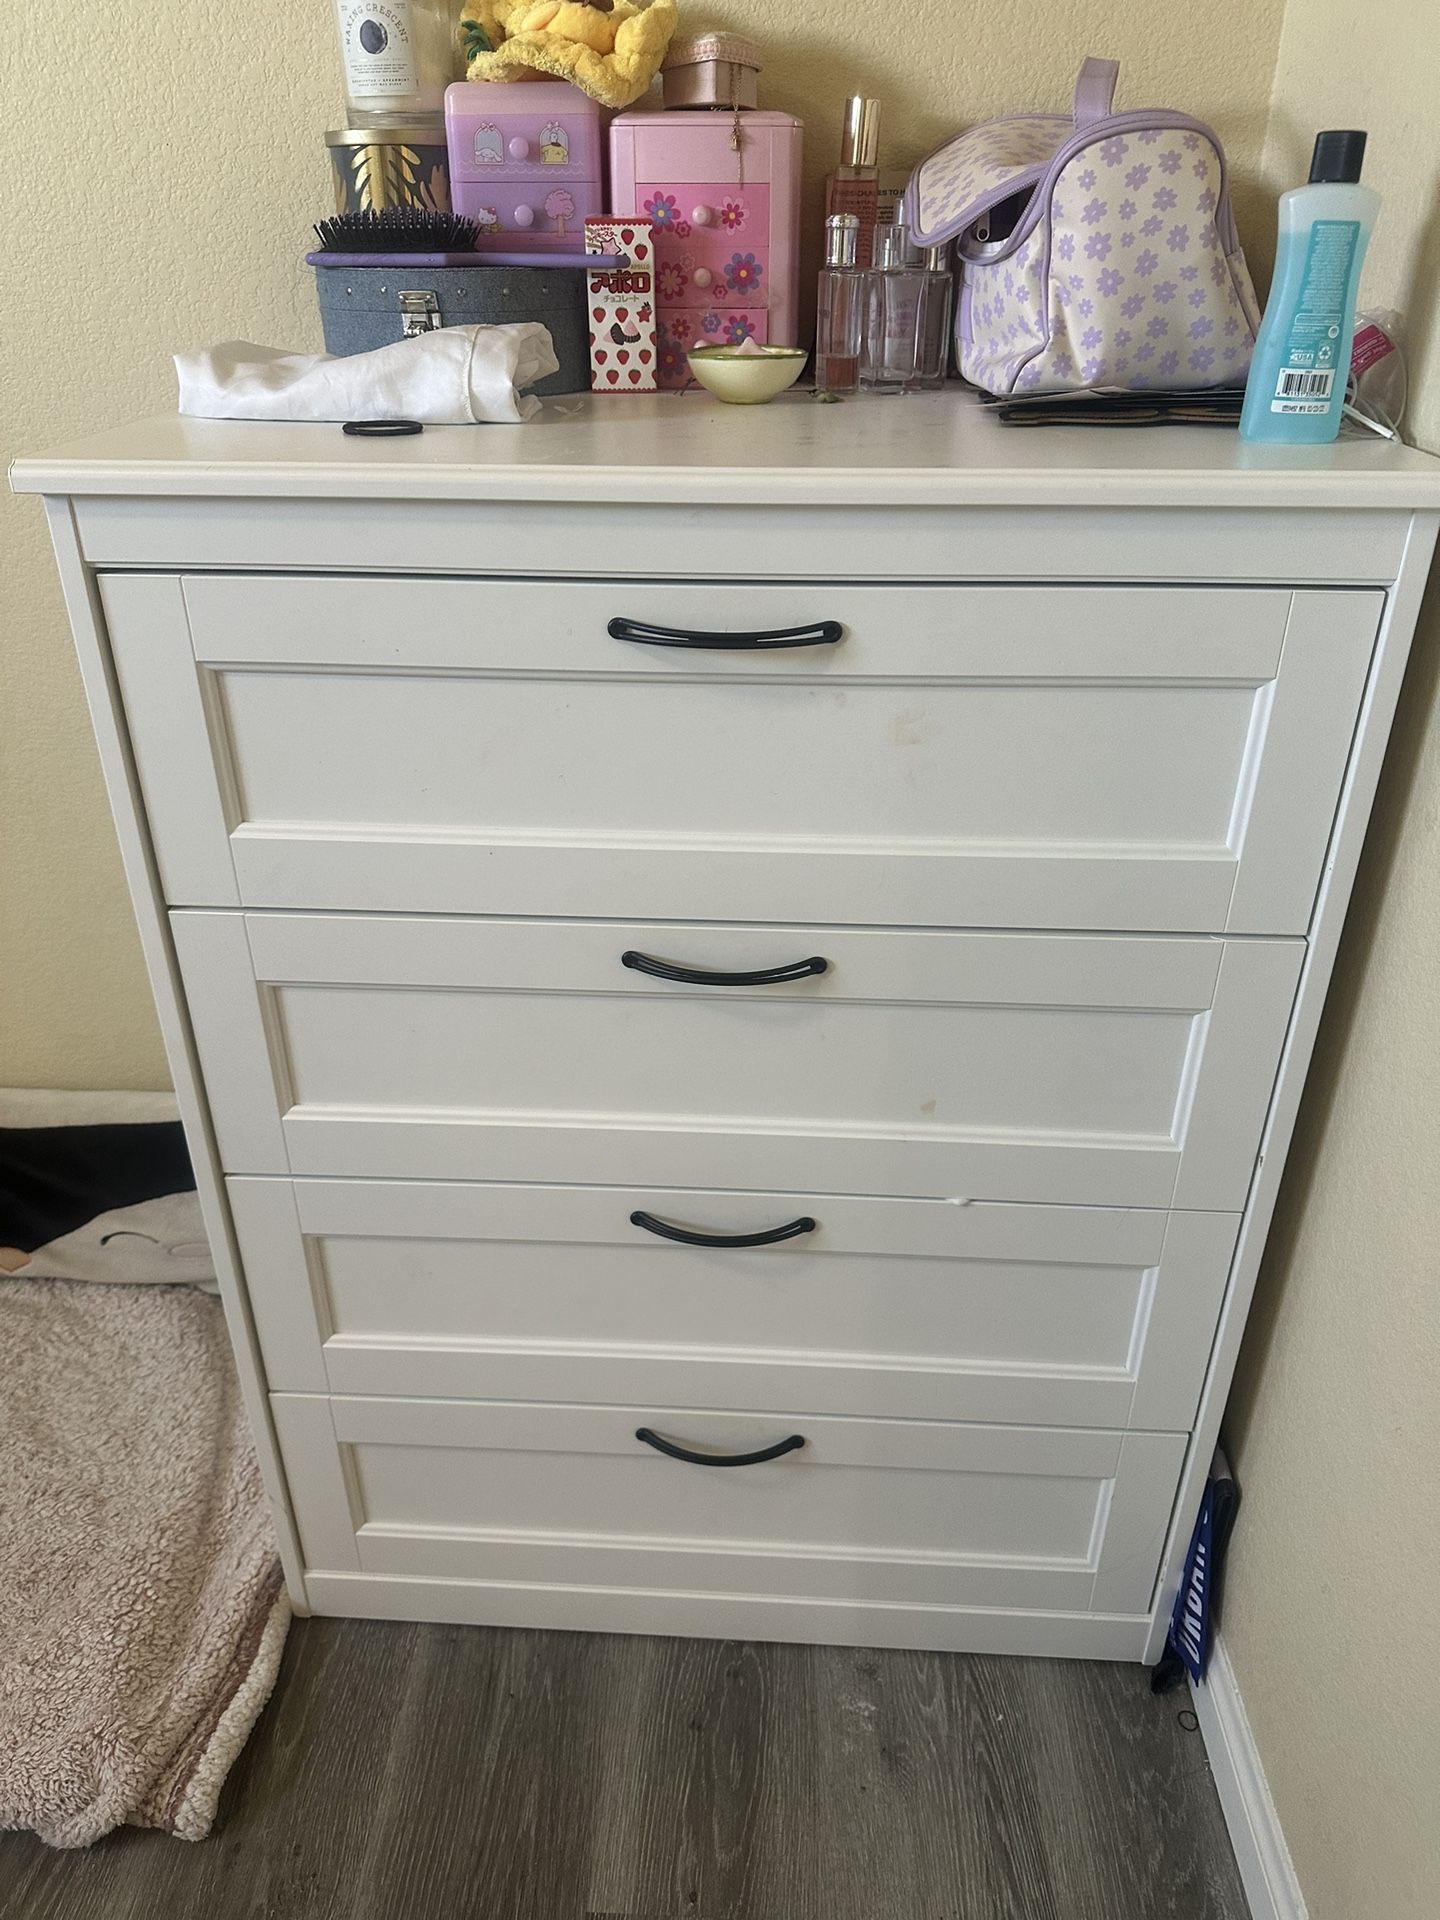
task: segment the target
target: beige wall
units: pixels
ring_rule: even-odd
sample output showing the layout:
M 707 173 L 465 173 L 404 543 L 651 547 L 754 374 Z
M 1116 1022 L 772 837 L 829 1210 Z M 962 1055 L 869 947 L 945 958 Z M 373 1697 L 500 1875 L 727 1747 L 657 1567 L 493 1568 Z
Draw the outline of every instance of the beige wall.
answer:
M 78 15 L 72 0 L 25 0 L 8 25 L 1 246 L 9 286 L 3 410 L 7 460 L 97 425 L 174 405 L 169 351 L 237 336 L 304 348 L 320 344 L 303 254 L 310 220 L 329 209 L 322 131 L 339 117 L 329 0 L 256 0 L 239 10 L 193 0 L 109 0 Z M 166 1077 L 37 503 L 0 497 L 0 712 L 0 1084 L 163 1086 Z M 1122 56 L 1126 98 L 1172 102 L 1214 119 L 1231 149 L 1244 206 L 1252 203 L 1283 0 L 1214 0 L 1203 10 L 1129 0 L 1078 0 L 1056 11 L 1021 0 L 917 0 L 878 36 L 850 0 L 737 0 L 725 7 L 689 6 L 686 19 L 752 31 L 766 46 L 765 100 L 804 117 L 812 187 L 832 161 L 843 94 L 864 87 L 886 100 L 885 163 L 906 166 L 953 127 L 996 110 L 1063 103 L 1079 58 L 1090 51 Z
M 326 0 L 264 0 L 234 9 L 193 0 L 114 0 L 81 12 L 59 0 L 26 0 L 7 12 L 0 248 L 6 267 L 3 417 L 6 460 L 112 421 L 174 406 L 169 350 L 237 335 L 298 346 L 319 344 L 301 258 L 309 219 L 325 209 L 327 159 L 319 133 L 334 121 L 334 64 Z M 0 494 L 0 713 L 0 1084 L 150 1088 L 168 1083 L 38 502 L 5 493 Z
M 1313 1920 L 1431 1920 L 1440 1908 L 1440 1675 L 1433 1655 L 1436 1587 L 1440 1566 L 1440 839 L 1440 592 L 1432 586 L 1227 1425 L 1246 1499 L 1231 1556 L 1224 1636 Z M 1334 125 L 1370 128 L 1366 177 L 1385 198 L 1361 297 L 1409 316 L 1412 386 L 1409 437 L 1440 453 L 1440 121 L 1434 112 L 1440 24 L 1433 0 L 1393 0 L 1358 17 L 1348 0 L 1289 0 L 1265 168 L 1277 190 L 1303 178 L 1314 129 Z

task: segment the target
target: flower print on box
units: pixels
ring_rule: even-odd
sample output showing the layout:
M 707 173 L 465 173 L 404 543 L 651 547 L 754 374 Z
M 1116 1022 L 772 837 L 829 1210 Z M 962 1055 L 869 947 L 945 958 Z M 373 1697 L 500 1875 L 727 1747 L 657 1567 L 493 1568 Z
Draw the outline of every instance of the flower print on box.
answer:
M 753 253 L 735 253 L 724 269 L 726 284 L 732 291 L 747 294 L 752 293 L 758 289 L 763 277 L 763 268 L 757 261 Z
M 679 300 L 689 284 L 689 277 L 681 264 L 671 258 L 660 262 L 657 278 L 659 294 L 666 302 Z
M 702 317 L 701 324 L 704 333 L 708 335 L 715 335 L 720 331 L 721 319 L 720 314 L 712 309 L 706 311 Z
M 657 344 L 657 369 L 660 383 L 665 386 L 684 385 L 689 379 L 689 369 L 681 343 L 667 327 L 659 329 Z
M 653 223 L 657 230 L 666 231 L 673 231 L 680 217 L 675 196 L 658 193 L 643 204 L 643 212 Z
M 722 337 L 724 345 L 738 346 L 755 335 L 756 329 L 748 314 L 740 313 L 731 315 L 724 325 Z
M 740 201 L 728 200 L 722 203 L 719 212 L 720 224 L 728 232 L 737 231 L 745 226 L 747 217 L 744 205 Z

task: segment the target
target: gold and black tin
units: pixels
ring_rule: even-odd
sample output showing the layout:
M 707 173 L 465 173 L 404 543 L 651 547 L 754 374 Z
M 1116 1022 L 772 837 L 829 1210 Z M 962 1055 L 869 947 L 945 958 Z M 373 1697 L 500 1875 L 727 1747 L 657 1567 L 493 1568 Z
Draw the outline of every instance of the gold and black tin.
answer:
M 432 120 L 418 120 L 410 123 L 326 131 L 325 138 L 333 167 L 337 213 L 344 214 L 399 205 L 449 213 L 451 209 L 448 160 L 443 119 L 437 116 Z

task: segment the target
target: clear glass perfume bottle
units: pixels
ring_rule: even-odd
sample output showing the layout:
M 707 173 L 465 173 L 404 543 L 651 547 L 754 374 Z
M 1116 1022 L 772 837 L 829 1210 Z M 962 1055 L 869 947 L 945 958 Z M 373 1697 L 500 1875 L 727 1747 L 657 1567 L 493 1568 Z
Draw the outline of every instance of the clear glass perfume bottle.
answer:
M 864 323 L 866 276 L 855 264 L 861 220 L 853 213 L 832 214 L 826 221 L 826 262 L 818 277 L 815 364 L 815 390 L 817 394 L 851 394 L 857 390 Z
M 926 275 L 906 224 L 898 222 L 877 228 L 875 238 L 874 263 L 867 277 L 865 324 L 859 383 L 867 389 L 902 389 L 915 379 L 918 368 L 918 334 Z
M 916 368 L 910 387 L 920 390 L 938 389 L 946 382 L 950 366 L 955 285 L 948 245 L 926 249 L 922 256 L 921 278 L 922 283 L 916 326 Z
M 886 390 L 921 390 L 941 387 L 948 371 L 953 284 L 944 247 L 921 253 L 914 244 L 907 226 L 898 221 L 877 229 L 875 265 L 868 276 L 865 333 L 859 379 L 864 388 Z
M 857 264 L 864 270 L 870 268 L 878 213 L 879 190 L 877 162 L 881 101 L 858 95 L 847 98 L 842 132 L 840 165 L 826 180 L 825 207 L 827 218 L 839 213 L 854 213 L 860 222 L 857 240 Z

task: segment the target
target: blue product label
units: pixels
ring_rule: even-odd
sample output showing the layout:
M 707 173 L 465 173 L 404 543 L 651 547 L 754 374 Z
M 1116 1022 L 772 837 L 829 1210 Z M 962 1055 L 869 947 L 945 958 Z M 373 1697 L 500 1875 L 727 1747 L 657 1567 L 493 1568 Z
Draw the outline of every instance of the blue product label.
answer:
M 1311 228 L 1299 300 L 1289 331 L 1286 351 L 1269 409 L 1274 414 L 1324 414 L 1330 410 L 1337 376 L 1343 389 L 1345 374 L 1338 366 L 1343 333 L 1350 316 L 1346 311 L 1351 272 L 1360 233 L 1358 220 L 1320 220 Z

